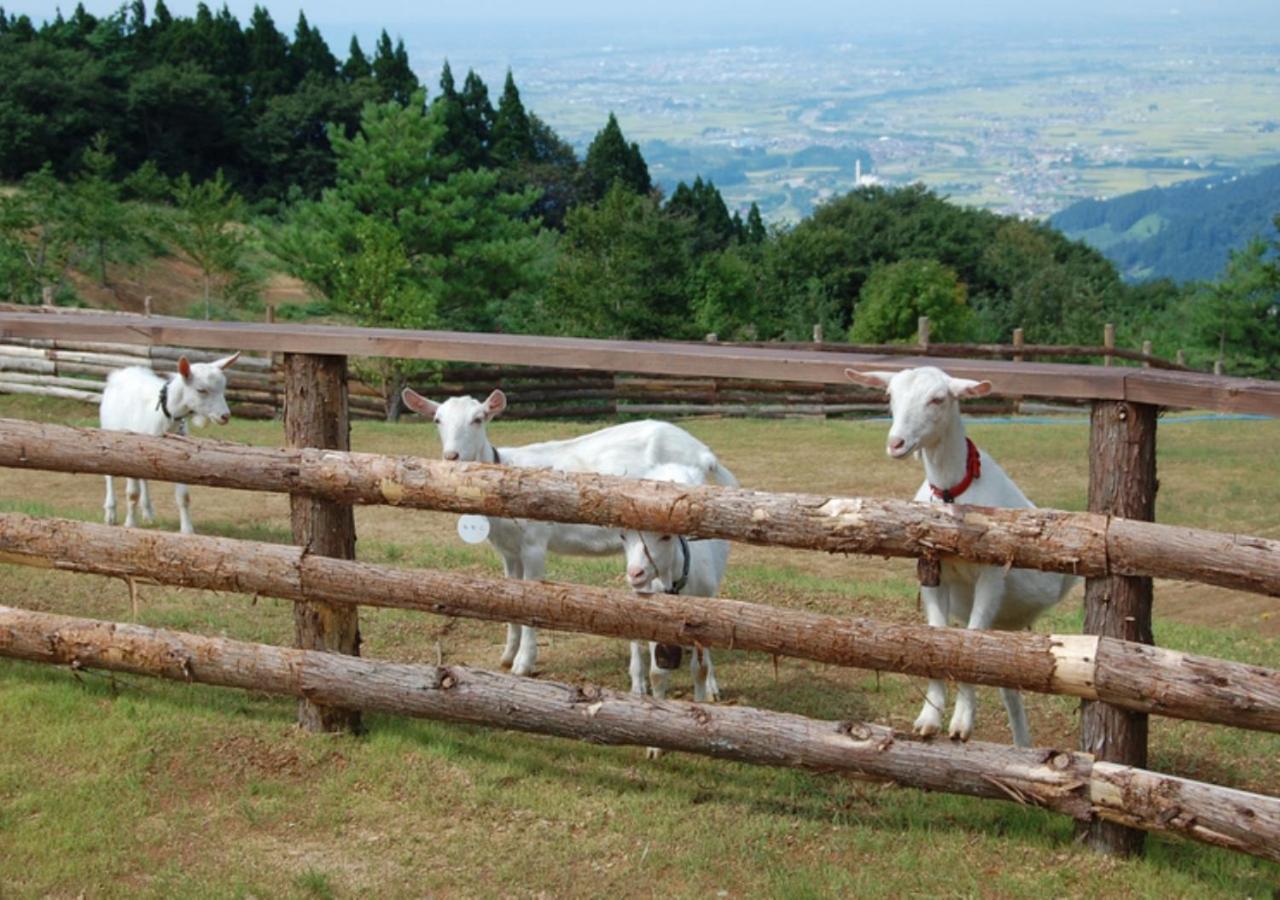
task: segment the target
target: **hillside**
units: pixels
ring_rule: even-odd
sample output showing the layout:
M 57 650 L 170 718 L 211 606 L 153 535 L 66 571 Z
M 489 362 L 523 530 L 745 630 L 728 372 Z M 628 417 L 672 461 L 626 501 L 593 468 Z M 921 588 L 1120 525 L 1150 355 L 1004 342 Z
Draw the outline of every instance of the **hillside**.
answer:
M 1122 195 L 1106 201 L 1088 200 L 1077 203 L 1051 217 L 1050 224 L 1073 238 L 1085 241 L 1113 261 L 1127 280 L 1136 281 L 1165 277 L 1178 281 L 1216 278 L 1221 274 L 1231 251 L 1242 247 L 1255 235 L 1271 236 L 1274 217 L 1280 213 L 1280 166 L 1272 166 L 1252 174 L 1219 176 Z

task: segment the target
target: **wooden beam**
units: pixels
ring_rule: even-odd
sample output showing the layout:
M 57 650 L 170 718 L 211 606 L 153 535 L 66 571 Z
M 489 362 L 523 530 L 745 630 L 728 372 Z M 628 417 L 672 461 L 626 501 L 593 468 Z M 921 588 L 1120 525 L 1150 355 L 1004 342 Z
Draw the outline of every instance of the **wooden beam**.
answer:
M 1193 373 L 1162 373 L 1167 380 L 1146 381 L 1158 371 L 1068 365 L 977 360 L 945 360 L 924 356 L 908 357 L 670 342 L 640 342 L 493 334 L 237 322 L 216 322 L 136 316 L 0 312 L 0 338 L 11 337 L 79 339 L 279 352 L 388 357 L 556 367 L 581 370 L 768 379 L 843 385 L 846 366 L 893 370 L 923 365 L 942 365 L 955 376 L 990 379 L 998 393 L 1066 399 L 1129 399 L 1161 405 L 1280 415 L 1280 384 L 1254 379 L 1223 378 Z M 1131 385 L 1141 386 L 1147 396 L 1131 396 Z
M 1156 407 L 1141 404 L 1096 402 L 1091 413 L 1089 505 L 1091 512 L 1149 522 L 1155 518 L 1156 472 Z M 1086 583 L 1084 632 L 1104 636 L 1142 644 L 1152 644 L 1152 578 L 1114 575 L 1089 578 Z M 1143 768 L 1147 761 L 1148 720 L 1145 714 L 1105 703 L 1085 701 L 1082 709 L 1081 748 L 1100 760 Z M 1144 832 L 1101 820 L 1085 826 L 1089 845 L 1102 852 L 1121 855 L 1141 854 L 1144 842 Z
M 1051 509 L 1006 509 L 918 503 L 904 500 L 767 492 L 712 486 L 689 486 L 616 477 L 335 451 L 268 448 L 168 435 L 160 438 L 0 418 L 0 466 L 135 477 L 271 492 L 304 493 L 344 503 L 381 504 L 455 512 L 593 524 L 833 552 L 907 557 L 932 556 L 1088 575 L 1156 575 L 1280 596 L 1280 541 Z
M 284 355 L 285 388 L 284 425 L 287 443 L 292 448 L 350 449 L 345 357 L 301 354 Z M 295 544 L 305 549 L 303 553 L 348 560 L 355 558 L 355 523 L 351 505 L 305 493 L 292 493 L 290 499 L 292 532 Z M 305 649 L 359 656 L 360 640 L 356 607 L 303 600 L 294 605 L 296 644 Z M 356 710 L 325 706 L 305 697 L 299 701 L 299 725 L 309 731 L 360 731 L 360 714 Z
M 984 631 L 895 624 L 770 607 L 722 598 L 685 597 L 474 576 L 463 573 L 378 566 L 306 553 L 298 547 L 109 527 L 102 525 L 0 513 L 0 561 L 212 590 L 225 590 L 342 606 L 371 605 L 623 638 L 761 652 L 832 664 L 1104 700 L 1131 710 L 1280 733 L 1280 672 L 1245 664 L 1188 655 L 1111 638 Z
M 650 746 L 763 765 L 809 769 L 930 790 L 1040 806 L 1082 821 L 1105 817 L 1280 862 L 1280 799 L 1125 767 L 1096 763 L 1088 754 L 1048 749 L 1025 749 L 986 743 L 919 740 L 872 723 L 824 721 L 747 707 L 660 700 L 593 687 L 520 678 L 461 666 L 429 666 L 384 662 L 0 607 L 0 655 L 43 663 L 112 670 L 310 698 L 327 705 L 554 735 L 600 744 Z

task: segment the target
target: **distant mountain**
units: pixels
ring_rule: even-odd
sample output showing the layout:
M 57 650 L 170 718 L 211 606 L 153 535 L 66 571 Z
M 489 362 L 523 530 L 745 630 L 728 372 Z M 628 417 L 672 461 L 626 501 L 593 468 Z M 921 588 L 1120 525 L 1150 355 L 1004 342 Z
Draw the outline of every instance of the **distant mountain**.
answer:
M 1280 164 L 1249 175 L 1228 175 L 1190 181 L 1166 188 L 1155 188 L 1123 195 L 1106 201 L 1088 200 L 1076 203 L 1051 217 L 1049 223 L 1074 239 L 1083 240 L 1113 261 L 1127 280 L 1136 281 L 1165 277 L 1178 281 L 1217 278 L 1225 268 L 1231 250 L 1241 248 L 1254 236 L 1274 237 L 1273 218 L 1280 213 Z

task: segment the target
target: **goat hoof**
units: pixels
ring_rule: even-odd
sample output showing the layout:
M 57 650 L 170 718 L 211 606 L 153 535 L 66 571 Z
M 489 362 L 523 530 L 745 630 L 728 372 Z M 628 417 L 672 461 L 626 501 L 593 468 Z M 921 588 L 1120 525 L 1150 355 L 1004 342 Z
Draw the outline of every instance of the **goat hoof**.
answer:
M 663 755 L 663 751 L 661 748 L 653 747 L 648 747 L 646 750 L 646 759 L 652 761 L 659 760 Z
M 966 742 L 970 739 L 972 732 L 972 728 L 966 728 L 954 727 L 949 730 L 949 738 L 953 741 Z
M 513 675 L 524 677 L 531 676 L 534 672 L 535 663 L 531 661 L 527 661 L 517 660 L 511 667 L 511 671 Z
M 509 670 L 513 667 L 514 657 L 507 657 L 505 656 L 500 659 L 500 668 Z
M 918 736 L 924 738 L 928 738 L 932 737 L 940 732 L 940 724 L 935 722 L 923 722 L 917 721 L 913 728 L 913 733 Z

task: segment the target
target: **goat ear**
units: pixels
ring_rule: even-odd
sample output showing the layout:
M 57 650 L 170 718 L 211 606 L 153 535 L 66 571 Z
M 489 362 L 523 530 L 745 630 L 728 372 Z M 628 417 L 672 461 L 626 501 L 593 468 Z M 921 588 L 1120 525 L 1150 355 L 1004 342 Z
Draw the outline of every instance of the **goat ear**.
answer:
M 402 390 L 401 398 L 405 405 L 410 409 L 425 417 L 433 419 L 440 405 L 422 396 L 410 388 L 406 387 Z
M 185 355 L 180 357 L 178 364 L 178 372 L 184 380 L 188 380 L 191 378 L 192 374 L 191 364 Z
M 232 365 L 237 361 L 241 354 L 239 350 L 231 356 L 215 361 L 215 365 L 221 369 L 225 369 Z
M 505 395 L 501 390 L 495 389 L 486 399 L 484 403 L 484 413 L 486 421 L 490 420 L 505 410 L 507 403 Z
M 990 382 L 985 380 L 980 381 L 958 378 L 950 378 L 949 385 L 951 394 L 958 398 L 985 396 L 991 392 L 992 386 Z
M 866 387 L 883 390 L 887 390 L 890 380 L 894 373 L 881 371 L 863 372 L 850 368 L 845 368 L 844 373 L 849 380 Z

